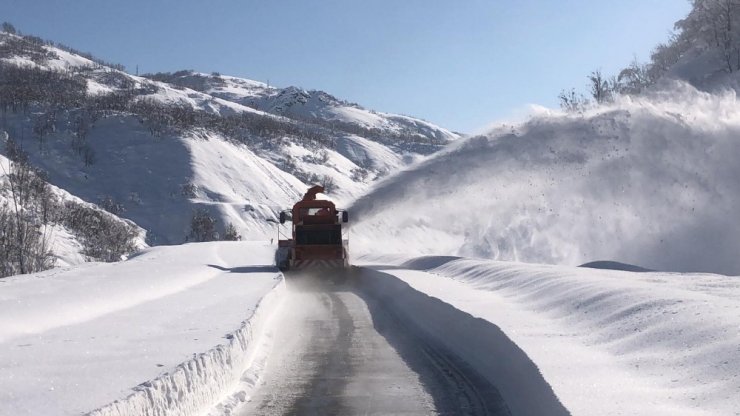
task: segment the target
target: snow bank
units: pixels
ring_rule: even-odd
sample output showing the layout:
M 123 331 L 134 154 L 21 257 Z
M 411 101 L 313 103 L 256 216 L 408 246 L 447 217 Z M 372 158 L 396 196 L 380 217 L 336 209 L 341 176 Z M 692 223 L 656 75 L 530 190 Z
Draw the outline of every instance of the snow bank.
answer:
M 134 393 L 122 400 L 118 400 L 89 413 L 90 416 L 171 415 L 185 416 L 190 415 L 201 415 L 206 410 L 220 402 L 226 393 L 233 391 L 238 382 L 240 387 L 238 394 L 228 398 L 230 406 L 222 406 L 222 410 L 229 410 L 232 406 L 247 397 L 242 377 L 245 370 L 251 367 L 255 357 L 260 355 L 258 341 L 275 306 L 279 302 L 284 285 L 281 284 L 276 291 L 269 292 L 260 302 L 255 312 L 249 320 L 243 322 L 241 327 L 232 333 L 226 335 L 227 342 L 201 354 L 194 354 L 193 358 L 177 366 L 175 370 L 164 374 L 151 381 L 145 382 L 134 388 Z M 252 373 L 255 378 L 249 380 L 248 386 L 253 389 L 262 374 Z
M 473 368 L 495 386 L 512 414 L 526 416 L 548 415 L 552 416 L 569 415 L 568 411 L 564 408 L 536 367 L 523 351 L 493 323 L 482 320 L 414 289 L 404 282 L 395 278 L 384 269 L 361 268 L 357 279 L 364 292 L 382 300 L 383 310 L 402 317 L 403 321 L 422 331 L 435 339 L 465 363 Z
M 382 273 L 395 276 L 413 288 L 471 316 L 466 320 L 440 320 L 437 316 L 417 313 L 449 338 L 449 342 L 476 349 L 482 335 L 494 331 L 479 320 L 496 326 L 536 365 L 559 399 L 573 415 L 731 415 L 740 410 L 740 348 L 740 281 L 734 277 L 704 274 L 641 273 L 556 266 L 534 265 L 445 257 L 424 257 L 411 260 L 365 257 L 362 262 L 397 266 L 370 266 Z M 487 371 L 511 355 L 492 340 L 489 344 L 490 352 L 473 359 L 492 361 L 477 367 Z
M 255 355 L 255 340 L 272 309 L 279 302 L 282 285 L 279 272 L 271 265 L 275 246 L 264 243 L 221 242 L 152 248 L 125 262 L 113 264 L 87 264 L 72 268 L 61 268 L 35 274 L 11 277 L 0 280 L 0 378 L 0 414 L 27 415 L 48 414 L 71 415 L 96 410 L 93 414 L 199 414 L 215 405 L 235 386 Z
M 700 92 L 685 84 L 674 84 L 671 90 L 642 99 L 624 99 L 615 104 L 578 115 L 543 113 L 518 126 L 500 127 L 484 137 L 474 137 L 452 144 L 449 149 L 410 170 L 388 179 L 354 205 L 353 248 L 358 252 L 369 252 L 381 246 L 386 250 L 422 254 L 451 254 L 507 260 L 575 265 L 595 260 L 614 260 L 659 270 L 700 271 L 739 274 L 740 218 L 736 212 L 740 197 L 740 108 L 734 91 L 716 95 Z

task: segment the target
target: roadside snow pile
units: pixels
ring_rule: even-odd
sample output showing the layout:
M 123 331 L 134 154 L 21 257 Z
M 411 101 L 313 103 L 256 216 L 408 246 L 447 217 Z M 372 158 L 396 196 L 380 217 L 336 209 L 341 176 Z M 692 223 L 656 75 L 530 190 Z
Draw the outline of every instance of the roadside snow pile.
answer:
M 415 315 L 423 316 L 428 330 L 436 332 L 465 357 L 472 357 L 478 368 L 493 379 L 509 404 L 522 410 L 515 414 L 545 414 L 536 412 L 526 413 L 536 405 L 520 399 L 523 390 L 547 399 L 547 390 L 542 387 L 536 371 L 529 381 L 516 375 L 529 370 L 528 360 L 535 364 L 560 401 L 574 416 L 641 415 L 657 416 L 734 415 L 740 408 L 740 331 L 740 281 L 734 277 L 703 274 L 642 273 L 501 262 L 445 257 L 426 257 L 411 259 L 368 256 L 359 260 L 382 274 L 396 276 L 414 289 L 432 297 L 415 303 Z M 468 322 L 434 314 L 441 306 L 426 310 L 437 298 L 453 307 L 445 313 L 469 317 Z M 385 292 L 389 298 L 414 299 L 401 286 Z M 529 357 L 523 361 L 518 348 Z M 497 335 L 499 327 L 507 338 Z
M 736 253 L 740 242 L 740 180 L 740 109 L 735 92 L 716 95 L 700 92 L 686 84 L 676 83 L 668 92 L 656 93 L 649 98 L 623 99 L 617 103 L 578 115 L 545 112 L 516 127 L 501 127 L 486 135 L 454 143 L 447 151 L 382 183 L 352 207 L 356 222 L 352 229 L 354 250 L 361 252 L 383 250 L 422 254 L 451 254 L 528 262 L 576 265 L 595 260 L 614 260 L 659 270 L 698 271 L 740 274 L 740 258 Z
M 97 409 L 96 415 L 171 414 L 193 415 L 202 413 L 223 400 L 222 395 L 236 387 L 242 374 L 255 356 L 255 338 L 280 296 L 264 297 L 282 287 L 279 272 L 270 265 L 275 247 L 265 243 L 226 243 L 222 242 L 153 248 L 126 262 L 113 264 L 90 264 L 0 279 L 0 379 L 0 415 L 76 415 Z

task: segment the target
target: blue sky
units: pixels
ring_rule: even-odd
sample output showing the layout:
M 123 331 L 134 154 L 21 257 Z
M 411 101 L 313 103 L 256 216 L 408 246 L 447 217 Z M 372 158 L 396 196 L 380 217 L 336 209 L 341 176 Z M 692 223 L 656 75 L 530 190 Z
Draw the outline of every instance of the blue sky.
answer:
M 308 89 L 320 89 L 373 109 L 417 116 L 458 131 L 471 132 L 522 113 L 530 103 L 557 107 L 557 94 L 564 88 L 586 89 L 586 75 L 595 68 L 612 74 L 636 57 L 644 61 L 657 43 L 666 40 L 674 22 L 689 11 L 689 1 L 680 0 L 459 0 L 455 1 L 405 0 L 269 0 L 159 0 L 102 1 L 98 0 L 0 0 L 0 20 L 9 21 L 22 31 L 57 41 L 125 66 L 130 71 L 150 72 L 189 69 L 233 75 L 269 82 L 277 86 L 295 85 Z

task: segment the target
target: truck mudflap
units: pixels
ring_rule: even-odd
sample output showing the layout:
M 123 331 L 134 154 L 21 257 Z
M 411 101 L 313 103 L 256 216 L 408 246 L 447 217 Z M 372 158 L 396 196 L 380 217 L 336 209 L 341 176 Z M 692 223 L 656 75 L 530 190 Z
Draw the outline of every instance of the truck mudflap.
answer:
M 284 271 L 288 270 L 290 266 L 290 252 L 291 250 L 289 246 L 281 246 L 276 250 L 275 257 L 275 263 L 279 270 Z

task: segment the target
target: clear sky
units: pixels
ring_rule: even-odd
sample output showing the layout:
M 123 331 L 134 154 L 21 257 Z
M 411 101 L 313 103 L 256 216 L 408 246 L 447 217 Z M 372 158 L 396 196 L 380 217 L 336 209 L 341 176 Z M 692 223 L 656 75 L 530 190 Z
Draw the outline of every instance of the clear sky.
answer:
M 655 44 L 666 40 L 674 22 L 686 15 L 690 6 L 687 0 L 255 0 L 0 0 L 0 21 L 9 21 L 23 32 L 60 42 L 110 61 L 123 64 L 132 74 L 138 64 L 140 72 L 172 71 L 186 69 L 227 74 L 269 82 L 280 87 L 294 85 L 309 89 L 322 89 L 334 95 L 377 110 L 413 115 L 461 132 L 475 132 L 490 124 L 522 113 L 530 103 L 557 107 L 557 94 L 564 88 L 586 89 L 586 75 L 595 68 L 612 74 L 636 57 L 644 61 Z

